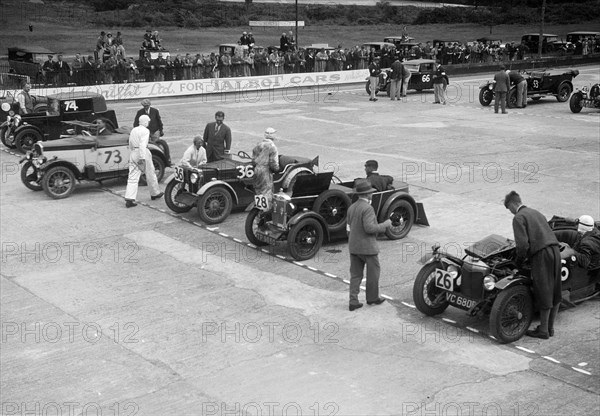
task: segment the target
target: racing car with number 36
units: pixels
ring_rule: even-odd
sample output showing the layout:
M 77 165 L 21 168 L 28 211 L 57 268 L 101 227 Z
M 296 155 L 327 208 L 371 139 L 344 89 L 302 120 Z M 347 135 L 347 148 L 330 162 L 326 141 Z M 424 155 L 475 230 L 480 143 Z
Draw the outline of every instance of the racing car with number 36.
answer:
M 413 299 L 418 310 L 428 316 L 440 314 L 450 305 L 467 311 L 467 315 L 472 316 L 482 313 L 489 316 L 489 327 L 491 335 L 501 343 L 514 342 L 522 337 L 531 324 L 534 313 L 534 306 L 529 265 L 517 268 L 515 242 L 498 235 L 490 235 L 465 249 L 465 256 L 461 258 L 441 251 L 439 244 L 434 245 L 432 254 L 418 273 L 413 286 Z M 563 303 L 570 306 L 600 294 L 600 264 L 595 264 L 589 270 L 578 266 L 574 257 L 562 261 L 561 279 L 562 283 Z M 560 243 L 574 245 L 578 238 L 577 222 L 559 217 L 554 217 L 548 222 Z

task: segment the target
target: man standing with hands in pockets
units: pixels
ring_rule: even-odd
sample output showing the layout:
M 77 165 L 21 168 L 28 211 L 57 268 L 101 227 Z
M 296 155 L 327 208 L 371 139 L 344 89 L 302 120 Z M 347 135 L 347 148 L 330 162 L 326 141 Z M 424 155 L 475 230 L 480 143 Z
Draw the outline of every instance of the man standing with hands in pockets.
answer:
M 129 160 L 129 171 L 127 187 L 125 192 L 126 208 L 136 207 L 135 199 L 137 195 L 138 185 L 141 174 L 145 173 L 152 200 L 160 199 L 164 194 L 160 191 L 152 159 L 152 155 L 147 147 L 150 134 L 148 127 L 151 118 L 146 115 L 139 116 L 139 125 L 133 128 L 129 137 L 129 149 L 130 153 Z
M 225 155 L 228 155 L 230 151 L 232 138 L 231 137 L 231 131 L 229 127 L 223 123 L 225 115 L 223 111 L 217 111 L 215 114 L 215 122 L 208 123 L 205 128 L 203 136 L 208 162 L 218 161 L 225 158 Z
M 384 231 L 393 224 L 389 218 L 382 223 L 378 223 L 374 210 L 370 203 L 372 194 L 375 190 L 365 178 L 356 182 L 355 193 L 359 199 L 350 206 L 347 216 L 347 231 L 349 235 L 350 269 L 351 280 L 350 289 L 349 310 L 353 311 L 364 306 L 358 300 L 364 267 L 367 266 L 366 287 L 366 297 L 368 305 L 378 305 L 384 302 L 384 298 L 379 297 L 379 287 L 380 265 L 378 257 L 379 250 L 376 238 L 377 234 Z

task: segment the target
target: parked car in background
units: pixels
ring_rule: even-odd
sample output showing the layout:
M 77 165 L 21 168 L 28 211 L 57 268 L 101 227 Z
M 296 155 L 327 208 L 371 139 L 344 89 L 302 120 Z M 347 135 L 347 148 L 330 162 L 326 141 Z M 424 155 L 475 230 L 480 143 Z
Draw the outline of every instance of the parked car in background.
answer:
M 594 31 L 578 31 L 574 32 L 569 32 L 566 37 L 567 47 L 568 52 L 571 52 L 575 54 L 582 54 L 583 49 L 582 46 L 582 41 L 586 39 L 595 39 L 600 40 L 600 32 Z M 596 41 L 596 47 L 595 51 L 590 51 L 590 53 L 600 51 L 600 44 Z
M 413 41 L 416 39 L 406 36 L 388 36 L 383 39 L 384 42 L 389 43 L 395 44 L 397 49 L 401 45 L 411 43 L 416 45 L 418 43 Z
M 567 42 L 559 39 L 558 35 L 552 34 L 542 34 L 542 53 L 550 53 L 555 52 L 566 51 Z M 537 53 L 540 41 L 539 40 L 539 33 L 527 33 L 522 36 L 521 40 L 529 49 L 530 53 Z
M 381 56 L 381 51 L 384 47 L 393 48 L 395 49 L 395 45 L 393 43 L 383 42 L 366 42 L 368 43 L 363 43 L 361 46 L 365 47 L 366 50 L 369 51 L 374 48 L 375 54 L 377 56 Z

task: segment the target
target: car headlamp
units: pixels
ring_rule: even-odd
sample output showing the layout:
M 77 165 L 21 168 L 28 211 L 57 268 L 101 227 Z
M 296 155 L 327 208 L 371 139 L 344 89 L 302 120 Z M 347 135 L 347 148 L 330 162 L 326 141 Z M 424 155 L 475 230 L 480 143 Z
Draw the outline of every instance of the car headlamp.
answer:
M 11 107 L 9 103 L 5 102 L 3 104 L 2 102 L 0 109 L 1 107 L 2 111 L 7 112 L 11 109 Z
M 191 183 L 193 184 L 197 183 L 199 179 L 199 175 L 196 173 L 191 173 L 190 178 Z
M 488 275 L 484 277 L 483 282 L 484 289 L 490 291 L 494 289 L 495 287 L 496 280 L 494 276 L 492 275 Z
M 447 269 L 447 271 L 451 276 L 454 280 L 459 274 L 459 269 L 457 266 L 453 265 L 449 265 Z

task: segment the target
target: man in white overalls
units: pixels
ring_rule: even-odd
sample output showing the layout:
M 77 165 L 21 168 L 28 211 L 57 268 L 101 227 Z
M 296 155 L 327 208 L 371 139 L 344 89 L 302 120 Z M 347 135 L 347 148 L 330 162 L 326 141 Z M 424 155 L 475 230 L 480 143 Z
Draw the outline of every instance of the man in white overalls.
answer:
M 129 137 L 129 148 L 130 152 L 129 161 L 129 171 L 127 187 L 125 193 L 126 207 L 128 208 L 136 206 L 135 200 L 137 195 L 138 185 L 141 174 L 145 173 L 152 200 L 160 199 L 164 194 L 159 188 L 154 166 L 152 160 L 152 155 L 148 148 L 149 136 L 150 134 L 148 128 L 150 119 L 146 114 L 139 117 L 139 125 L 133 128 Z

